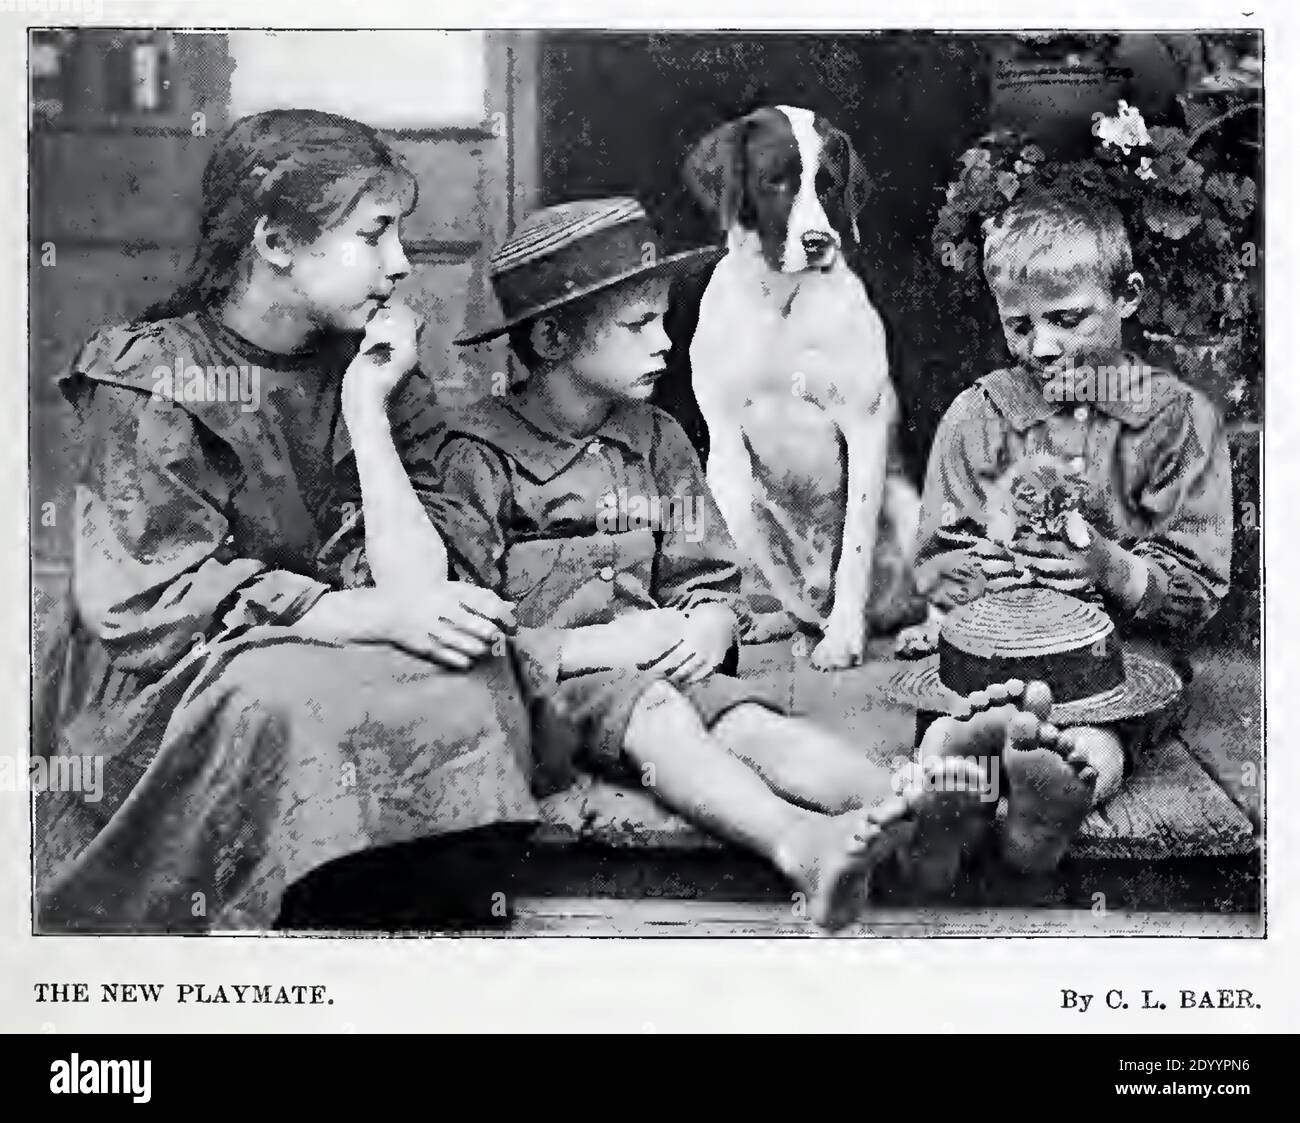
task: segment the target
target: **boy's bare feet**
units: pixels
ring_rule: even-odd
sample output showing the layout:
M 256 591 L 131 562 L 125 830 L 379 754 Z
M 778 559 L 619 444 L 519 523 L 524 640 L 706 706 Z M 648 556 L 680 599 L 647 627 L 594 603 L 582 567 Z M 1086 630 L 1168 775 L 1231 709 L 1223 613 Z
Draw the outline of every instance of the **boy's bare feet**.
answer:
M 881 862 L 895 855 L 903 857 L 910 875 L 925 883 L 951 885 L 960 856 L 959 841 L 971 836 L 970 820 L 979 820 L 981 832 L 990 822 L 997 805 L 982 798 L 984 776 L 977 766 L 966 760 L 933 761 L 900 793 L 871 808 L 859 809 L 832 817 L 810 814 L 803 827 L 788 836 L 778 861 L 787 876 L 808 893 L 810 917 L 820 926 L 834 931 L 856 920 L 866 906 L 873 872 Z
M 917 751 L 917 759 L 922 763 L 944 758 L 958 758 L 978 761 L 984 769 L 990 784 L 997 784 L 995 798 L 1000 789 L 1002 755 L 1009 723 L 1016 714 L 1027 710 L 1046 720 L 1052 705 L 1050 693 L 1043 683 L 1026 684 L 1020 679 L 1011 679 L 971 693 L 962 700 L 962 710 L 957 716 L 939 716 L 927 728 Z
M 972 693 L 965 700 L 965 713 L 961 716 L 944 716 L 935 720 L 925 732 L 910 779 L 934 764 L 970 765 L 974 774 L 949 776 L 950 783 L 979 793 L 979 813 L 972 814 L 961 804 L 953 821 L 947 823 L 943 812 L 932 817 L 900 859 L 900 880 L 929 894 L 950 892 L 957 882 L 963 864 L 984 840 L 995 814 L 1001 789 L 1001 757 L 1009 725 L 1028 695 L 1035 706 L 1042 706 L 1041 690 L 1014 679 Z M 1050 695 L 1042 715 L 1050 711 Z
M 1008 728 L 1003 763 L 1008 786 L 1008 814 L 1002 830 L 1001 847 L 1004 860 L 1015 869 L 1027 873 L 1048 872 L 1057 866 L 1094 802 L 1097 771 L 1074 745 L 1070 731 L 1061 732 L 1032 713 L 1019 713 L 1012 720 Z
M 981 791 L 980 814 L 961 813 L 951 825 L 943 824 L 943 815 L 932 817 L 926 830 L 919 831 L 911 846 L 899 857 L 902 883 L 913 885 L 930 894 L 948 892 L 956 885 L 963 864 L 986 839 L 1003 787 L 1002 759 L 1010 724 L 1015 717 L 1026 712 L 1045 720 L 1053 706 L 1050 691 L 1044 683 L 1014 679 L 992 685 L 966 696 L 963 715 L 938 717 L 927 729 L 918 750 L 918 764 L 912 767 L 912 776 L 937 762 L 972 764 L 978 769 L 975 779 L 965 778 L 969 791 Z M 964 780 L 958 775 L 954 781 L 959 786 Z
M 972 693 L 964 699 L 965 712 L 957 716 L 940 716 L 927 728 L 918 751 L 918 759 L 923 762 L 938 758 L 958 757 L 990 762 L 1000 761 L 1008 725 L 1014 715 L 1025 709 L 1045 719 L 1051 711 L 1050 691 L 1044 700 L 1044 684 L 1026 684 L 1017 678 Z
M 916 828 L 909 841 L 899 852 L 899 872 L 905 883 L 930 895 L 950 892 L 957 883 L 963 863 L 982 843 L 992 824 L 997 810 L 997 789 L 990 784 L 987 769 L 972 754 L 930 759 L 912 768 L 903 785 L 904 799 L 912 792 L 927 796 L 917 809 Z

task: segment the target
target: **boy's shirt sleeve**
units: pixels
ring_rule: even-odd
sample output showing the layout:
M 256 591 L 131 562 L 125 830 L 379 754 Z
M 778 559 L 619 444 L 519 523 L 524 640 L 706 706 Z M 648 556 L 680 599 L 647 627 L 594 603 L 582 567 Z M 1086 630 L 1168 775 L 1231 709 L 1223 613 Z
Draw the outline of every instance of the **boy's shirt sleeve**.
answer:
M 1129 619 L 1168 632 L 1194 630 L 1212 618 L 1229 587 L 1232 544 L 1233 508 L 1230 459 L 1225 430 L 1217 410 L 1200 394 L 1188 388 L 1150 424 L 1150 473 L 1138 500 L 1156 527 L 1152 534 L 1134 543 L 1122 543 L 1150 567 L 1145 593 Z
M 200 646 L 248 625 L 295 623 L 331 586 L 299 573 L 273 569 L 260 560 L 237 556 L 225 512 L 230 490 L 200 438 L 199 423 L 181 407 L 132 388 L 133 376 L 168 361 L 156 338 L 147 334 L 127 344 L 101 382 L 93 371 L 75 369 L 64 381 L 81 416 L 87 456 L 77 489 L 73 584 L 78 617 L 122 666 L 130 670 L 170 665 Z
M 734 543 L 710 491 L 694 451 L 679 423 L 658 409 L 654 415 L 655 430 L 651 455 L 652 473 L 660 496 L 680 501 L 675 517 L 668 520 L 657 553 L 652 596 L 665 607 L 686 610 L 707 603 L 723 604 L 735 614 L 739 635 L 750 623 L 750 609 L 742 590 L 742 572 Z
M 506 528 L 512 493 L 509 476 L 500 456 L 490 446 L 466 436 L 452 435 L 444 442 L 429 467 L 438 486 L 421 491 L 421 498 L 447 549 L 452 577 L 502 593 L 505 579 L 503 564 L 507 545 Z M 513 637 L 514 646 L 534 681 L 554 683 L 560 679 L 563 629 L 520 626 Z
M 984 481 L 996 462 L 999 423 L 980 387 L 974 385 L 958 396 L 942 418 L 934 439 L 925 477 L 915 565 L 921 590 L 933 590 L 940 584 L 942 574 L 970 555 L 969 547 L 956 546 L 944 540 L 943 531 L 982 537 L 985 533 L 987 497 Z
M 486 444 L 466 436 L 452 435 L 442 446 L 432 464 L 440 482 L 438 487 L 421 495 L 425 508 L 447 547 L 450 567 L 457 579 L 474 583 L 500 593 L 504 579 L 502 564 L 506 549 L 505 524 L 510 494 L 509 478 L 499 455 Z

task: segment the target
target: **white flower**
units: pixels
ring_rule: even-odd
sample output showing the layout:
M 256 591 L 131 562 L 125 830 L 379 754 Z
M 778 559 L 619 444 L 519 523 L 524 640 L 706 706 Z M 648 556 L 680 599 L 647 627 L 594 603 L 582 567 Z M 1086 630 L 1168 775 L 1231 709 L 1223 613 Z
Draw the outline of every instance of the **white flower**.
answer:
M 1146 180 L 1154 180 L 1156 176 L 1150 157 L 1142 157 L 1138 166 L 1135 170 L 1135 174 L 1139 179 Z
M 1114 118 L 1098 114 L 1095 120 L 1094 130 L 1104 145 L 1116 146 L 1124 155 L 1128 155 L 1132 148 L 1149 144 L 1150 140 L 1144 121 L 1139 110 L 1121 99 L 1118 103 L 1118 112 Z

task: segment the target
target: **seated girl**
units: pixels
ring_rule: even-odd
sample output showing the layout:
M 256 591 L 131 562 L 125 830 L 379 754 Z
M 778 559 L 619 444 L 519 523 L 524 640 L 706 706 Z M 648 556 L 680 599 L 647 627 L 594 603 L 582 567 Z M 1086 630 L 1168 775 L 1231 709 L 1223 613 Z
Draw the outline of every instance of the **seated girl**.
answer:
M 409 268 L 399 236 L 399 221 L 414 203 L 415 182 L 370 127 L 312 111 L 277 111 L 244 118 L 219 142 L 204 172 L 201 241 L 188 277 L 174 298 L 134 323 L 101 331 L 85 346 L 60 384 L 82 420 L 71 626 L 62 649 L 51 753 L 104 758 L 105 795 L 94 803 L 72 792 L 43 793 L 36 801 L 37 913 L 40 928 L 120 930 L 267 927 L 277 922 L 286 888 L 333 859 L 382 846 L 500 823 L 534 821 L 525 715 L 505 659 L 481 659 L 513 624 L 512 608 L 487 590 L 447 581 L 447 554 L 408 476 L 437 427 L 430 381 L 415 366 L 415 329 L 409 311 L 386 303 Z

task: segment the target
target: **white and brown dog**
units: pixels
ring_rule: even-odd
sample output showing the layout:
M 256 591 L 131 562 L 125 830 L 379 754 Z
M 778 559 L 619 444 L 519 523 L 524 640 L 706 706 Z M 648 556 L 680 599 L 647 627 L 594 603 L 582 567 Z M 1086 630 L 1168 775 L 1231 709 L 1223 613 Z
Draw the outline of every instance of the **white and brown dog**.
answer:
M 913 589 L 911 567 L 920 509 L 918 491 L 895 468 L 891 447 L 899 410 L 889 375 L 885 329 L 860 279 L 848 266 L 844 252 L 858 244 L 857 216 L 865 202 L 868 177 L 847 136 L 807 109 L 781 106 L 763 108 L 719 127 L 696 144 L 686 163 L 686 179 L 696 197 L 716 215 L 729 249 L 708 281 L 690 351 L 693 388 L 710 436 L 706 477 L 742 555 L 752 559 L 792 617 L 823 632 L 811 661 L 824 670 L 860 662 L 869 625 L 896 626 Z

